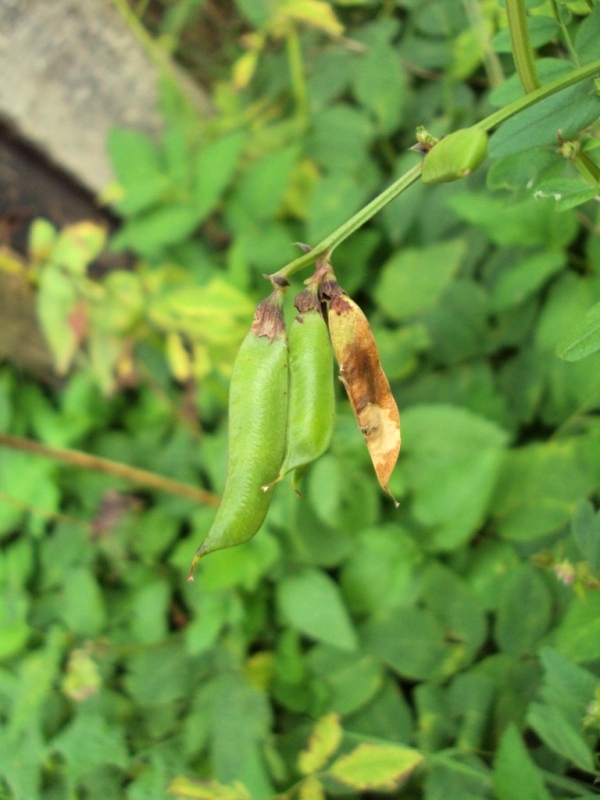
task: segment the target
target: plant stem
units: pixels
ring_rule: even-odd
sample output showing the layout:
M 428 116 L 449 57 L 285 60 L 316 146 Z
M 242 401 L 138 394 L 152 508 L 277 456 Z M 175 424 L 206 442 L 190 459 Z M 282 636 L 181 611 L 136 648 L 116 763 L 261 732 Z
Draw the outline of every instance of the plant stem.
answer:
M 524 91 L 527 94 L 539 89 L 540 83 L 535 64 L 535 60 L 529 36 L 524 0 L 506 0 L 506 9 L 508 20 L 508 24 L 515 66 Z
M 586 152 L 579 152 L 574 160 L 575 165 L 579 172 L 592 187 L 597 188 L 600 186 L 600 168 L 590 157 Z
M 561 29 L 569 53 L 573 61 L 577 67 L 581 66 L 578 56 L 573 44 L 570 34 L 562 16 L 560 9 L 558 8 L 556 0 L 550 0 L 550 4 L 552 9 L 553 14 L 557 21 Z
M 288 279 L 298 271 L 312 264 L 319 258 L 331 252 L 343 241 L 375 215 L 392 200 L 416 181 L 421 173 L 421 164 L 418 164 L 406 173 L 335 231 L 319 243 L 309 252 L 289 263 L 277 272 L 269 276 L 270 281 L 276 276 Z M 516 114 L 550 96 L 600 72 L 600 58 L 569 74 L 543 86 L 508 105 L 479 122 L 474 127 L 489 131 Z
M 308 96 L 303 64 L 302 53 L 299 37 L 296 28 L 292 25 L 287 35 L 287 48 L 288 60 L 291 76 L 291 83 L 296 105 L 297 116 L 304 126 L 308 118 Z
M 311 264 L 318 258 L 332 251 L 343 241 L 360 227 L 399 194 L 411 185 L 419 178 L 421 171 L 421 164 L 417 164 L 346 222 L 309 252 L 288 264 L 275 274 L 279 277 L 284 277 L 288 279 L 296 272 Z
M 215 506 L 219 504 L 219 497 L 207 491 L 185 483 L 148 471 L 79 451 L 60 448 L 50 447 L 34 441 L 11 435 L 0 433 L 0 446 L 23 451 L 50 458 L 75 467 L 94 470 L 106 473 L 116 477 L 123 478 L 141 486 L 173 494 L 204 504 Z
M 506 106 L 479 122 L 474 126 L 488 131 L 500 124 L 521 111 L 554 94 L 600 72 L 600 58 L 574 71 L 568 75 L 557 79 L 549 83 Z
M 505 81 L 501 63 L 497 54 L 492 48 L 485 18 L 478 0 L 462 0 L 471 27 L 476 41 L 481 53 L 489 83 L 491 88 L 495 88 Z

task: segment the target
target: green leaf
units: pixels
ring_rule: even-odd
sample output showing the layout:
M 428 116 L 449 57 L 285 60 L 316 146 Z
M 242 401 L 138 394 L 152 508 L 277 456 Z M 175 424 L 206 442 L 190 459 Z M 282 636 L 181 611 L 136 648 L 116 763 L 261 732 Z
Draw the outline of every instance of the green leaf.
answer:
M 588 310 L 583 318 L 573 326 L 569 333 L 561 340 L 556 349 L 556 354 L 564 360 L 572 362 L 581 360 L 600 349 L 600 303 L 598 303 Z
M 556 632 L 555 645 L 556 649 L 563 655 L 576 663 L 595 660 L 600 657 L 600 592 L 596 591 L 588 594 L 584 601 L 574 596 L 565 616 Z
M 4 499 L 0 498 L 0 536 L 18 527 L 23 519 L 27 519 L 27 526 L 40 536 L 43 532 L 46 521 L 39 517 L 39 511 L 51 513 L 58 511 L 60 500 L 60 492 L 55 478 L 56 464 L 47 459 L 4 449 L 0 449 L 0 485 L 8 497 Z M 37 511 L 38 515 L 33 512 L 28 520 L 28 509 Z
M 415 749 L 393 745 L 373 744 L 362 743 L 354 750 L 335 761 L 329 769 L 327 774 L 334 777 L 345 785 L 357 791 L 394 791 L 408 779 L 416 767 L 423 762 L 423 756 Z
M 253 759 L 255 750 L 258 744 L 266 740 L 271 722 L 271 713 L 266 695 L 248 683 L 243 676 L 230 672 L 226 672 L 215 679 L 211 685 L 211 759 L 215 776 L 224 783 L 230 783 L 236 780 L 243 780 L 244 775 Z
M 241 132 L 236 132 L 223 137 L 203 148 L 197 156 L 194 167 L 194 179 L 193 194 L 199 221 L 203 220 L 215 207 L 232 179 L 245 143 L 245 135 Z
M 446 286 L 456 274 L 465 254 L 466 244 L 463 239 L 456 239 L 422 248 L 405 249 L 392 256 L 383 267 L 380 279 L 375 289 L 374 296 L 380 306 L 391 319 L 399 321 L 414 317 L 435 306 L 439 301 Z
M 298 769 L 304 776 L 321 770 L 340 745 L 343 733 L 338 714 L 330 713 L 318 720 L 310 736 L 306 747 L 300 754 L 298 758 Z
M 487 187 L 492 190 L 503 189 L 526 191 L 534 190 L 539 180 L 548 173 L 563 172 L 565 164 L 564 159 L 556 152 L 545 149 L 539 148 L 505 156 L 496 160 L 491 166 L 487 174 Z
M 596 59 L 600 58 L 600 43 L 598 39 L 598 31 L 600 28 L 600 8 L 595 6 L 585 20 L 582 21 L 577 28 L 574 44 L 581 65 L 586 64 Z
M 504 463 L 492 504 L 496 529 L 501 537 L 512 540 L 529 540 L 557 531 L 570 520 L 575 503 L 594 487 L 594 480 L 586 464 L 577 439 L 568 439 L 524 446 L 509 452 Z
M 387 664 L 402 677 L 414 680 L 424 680 L 444 675 L 445 659 L 452 650 L 446 641 L 443 626 L 430 611 L 412 606 L 408 606 L 381 613 L 365 624 L 360 631 L 367 651 Z
M 435 352 L 436 360 L 444 364 L 454 364 L 465 361 L 483 353 L 487 355 L 494 347 L 488 318 L 490 310 L 488 296 L 479 284 L 469 280 L 454 280 L 446 288 L 438 305 L 426 313 L 424 320 L 431 337 L 431 352 Z M 456 405 L 463 405 L 462 394 Z
M 334 581 L 322 571 L 315 569 L 305 569 L 283 579 L 277 587 L 277 601 L 280 614 L 289 624 L 300 632 L 310 637 L 333 645 L 343 650 L 355 650 L 357 646 L 356 635 L 353 626 L 338 589 Z
M 559 214 L 552 199 L 527 199 L 512 205 L 503 200 L 484 194 L 469 193 L 452 195 L 446 202 L 460 218 L 482 229 L 491 241 L 501 246 L 541 246 L 547 248 L 559 248 L 570 242 L 577 232 L 577 222 L 572 214 L 565 213 Z M 502 219 L 502 225 L 498 224 L 498 219 Z
M 340 652 L 339 649 L 326 645 L 319 645 L 312 649 L 306 659 L 306 665 L 314 682 L 315 692 L 323 691 L 326 698 L 322 708 L 344 715 L 352 713 L 366 704 L 381 687 L 383 676 L 383 670 L 380 664 L 370 656 L 363 653 Z
M 251 218 L 259 222 L 267 220 L 274 216 L 281 203 L 284 193 L 289 185 L 291 176 L 299 156 L 298 146 L 290 146 L 261 158 L 245 170 L 241 176 L 234 194 L 235 202 L 240 204 Z
M 590 187 L 590 184 L 585 180 L 581 178 L 562 178 L 558 177 L 543 180 L 538 183 L 534 195 L 535 198 L 553 198 L 556 202 L 558 210 L 565 211 L 587 202 L 595 198 L 599 192 L 599 188 Z
M 108 138 L 108 153 L 119 182 L 125 191 L 125 196 L 115 204 L 119 212 L 125 215 L 137 214 L 147 209 L 157 202 L 168 187 L 169 181 L 164 173 L 157 149 L 147 136 L 135 131 L 117 128 L 110 131 Z
M 189 665 L 182 643 L 171 640 L 164 644 L 145 649 L 130 659 L 127 664 L 127 674 L 125 678 L 125 685 L 128 691 L 137 704 L 142 707 L 153 707 L 169 703 L 176 699 L 184 696 L 189 689 Z
M 344 720 L 345 730 L 354 732 L 368 736 L 383 738 L 393 742 L 411 743 L 413 735 L 413 723 L 411 709 L 398 686 L 396 680 L 389 676 L 384 679 L 383 687 L 368 704 Z
M 355 613 L 371 613 L 408 604 L 415 598 L 417 587 L 416 567 L 422 561 L 422 556 L 412 537 L 399 526 L 390 524 L 383 524 L 372 528 L 367 528 L 359 533 L 355 548 L 343 566 L 340 578 L 341 585 L 349 606 Z
M 458 674 L 453 681 L 449 693 L 451 712 L 454 716 L 460 718 L 457 740 L 457 746 L 465 751 L 475 751 L 481 749 L 486 731 L 486 721 L 496 698 L 496 689 L 492 680 L 487 676 L 471 672 Z
M 579 501 L 575 509 L 571 525 L 571 532 L 584 558 L 589 564 L 591 569 L 596 575 L 600 575 L 600 512 L 595 513 L 592 504 L 585 499 Z
M 456 667 L 472 660 L 487 637 L 487 623 L 482 606 L 466 582 L 452 570 L 437 562 L 432 562 L 422 573 L 421 597 L 427 605 L 444 624 L 447 637 L 454 647 L 456 657 L 452 659 Z
M 106 610 L 104 604 L 104 599 L 99 586 L 91 572 L 82 567 L 70 570 L 65 576 L 65 581 L 59 605 L 60 615 L 73 633 L 90 638 L 96 637 L 103 629 L 106 618 Z
M 113 249 L 131 249 L 144 256 L 151 257 L 158 256 L 165 247 L 182 241 L 191 235 L 199 223 L 199 216 L 195 208 L 191 203 L 183 202 L 173 202 L 152 209 L 128 221 L 113 239 Z
M 397 127 L 405 100 L 405 83 L 403 71 L 396 49 L 389 41 L 397 29 L 397 25 L 389 24 L 392 20 L 383 20 L 367 27 L 358 38 L 366 47 L 366 51 L 358 57 L 353 85 L 354 92 L 359 103 L 373 114 L 382 133 L 392 133 Z
M 581 736 L 571 725 L 559 709 L 538 703 L 532 703 L 527 716 L 527 722 L 544 742 L 555 752 L 570 761 L 584 771 L 592 773 L 595 771 L 594 758 L 590 748 Z
M 494 762 L 494 785 L 499 800 L 551 800 L 551 796 L 545 788 L 541 773 L 530 758 L 526 748 L 515 726 L 511 724 L 503 734 Z
M 66 773 L 70 780 L 77 782 L 84 776 L 96 768 L 108 764 L 123 768 L 127 767 L 128 755 L 122 732 L 119 728 L 111 726 L 99 715 L 85 712 L 78 715 L 51 743 L 52 749 L 61 753 L 67 761 L 67 768 Z
M 0 762 L 0 775 L 9 788 L 11 800 L 39 800 L 42 780 L 42 767 L 47 750 L 47 746 L 36 725 L 29 727 L 21 737 L 10 736 L 8 731 L 0 728 L 0 751 L 2 755 Z
M 346 103 L 338 103 L 315 116 L 313 123 L 313 130 L 308 140 L 308 156 L 313 159 L 330 174 L 350 174 L 356 171 L 358 165 L 365 159 L 367 147 L 373 133 L 372 124 L 365 113 Z M 341 142 L 345 143 L 343 147 L 339 147 Z
M 412 511 L 418 521 L 430 529 L 428 545 L 438 550 L 451 550 L 466 542 L 483 523 L 502 462 L 507 436 L 505 432 L 493 423 L 464 409 L 441 405 L 411 406 L 403 416 L 404 461 L 403 470 L 413 495 Z
M 271 19 L 272 12 L 268 0 L 236 0 L 236 5 L 240 13 L 255 27 L 259 28 L 268 23 Z
M 495 311 L 500 311 L 523 302 L 542 287 L 545 283 L 565 265 L 567 255 L 561 250 L 551 250 L 541 252 L 520 260 L 513 266 L 503 270 L 498 279 L 494 284 L 491 295 L 492 307 Z
M 501 599 L 497 611 L 495 630 L 495 639 L 502 651 L 514 656 L 533 655 L 538 642 L 549 628 L 552 615 L 552 597 L 541 575 L 531 565 L 523 564 L 510 572 L 505 581 Z
M 537 146 L 557 144 L 558 131 L 565 140 L 574 137 L 583 129 L 595 121 L 600 115 L 600 98 L 595 91 L 593 80 L 586 80 L 559 92 L 524 110 L 503 124 L 493 135 L 490 141 L 489 154 L 491 158 L 498 158 Z
M 589 706 L 593 699 L 598 685 L 598 678 L 592 673 L 578 666 L 568 659 L 554 648 L 544 647 L 539 651 L 539 656 L 544 668 L 544 679 L 541 693 L 545 703 L 549 706 L 557 707 L 565 716 L 573 727 L 578 730 Z

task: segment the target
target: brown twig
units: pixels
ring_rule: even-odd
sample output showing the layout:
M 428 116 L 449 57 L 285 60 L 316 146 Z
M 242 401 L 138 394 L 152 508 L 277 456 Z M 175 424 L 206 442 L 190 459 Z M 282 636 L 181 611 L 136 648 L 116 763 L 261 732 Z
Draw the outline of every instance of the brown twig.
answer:
M 94 470 L 128 480 L 138 485 L 180 496 L 200 503 L 214 506 L 218 505 L 220 499 L 217 495 L 191 485 L 145 470 L 79 451 L 47 446 L 31 440 L 7 434 L 0 433 L 0 445 L 14 449 L 50 458 L 75 467 Z

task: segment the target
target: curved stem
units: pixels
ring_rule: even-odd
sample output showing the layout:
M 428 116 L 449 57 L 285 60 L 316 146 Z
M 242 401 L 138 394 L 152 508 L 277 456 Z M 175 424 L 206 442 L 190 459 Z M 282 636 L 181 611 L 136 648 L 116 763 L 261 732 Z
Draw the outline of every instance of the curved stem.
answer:
M 535 59 L 530 41 L 525 8 L 523 0 L 506 0 L 506 9 L 508 20 L 508 24 L 515 66 L 524 91 L 527 94 L 534 91 L 540 87 L 540 83 L 535 64 Z
M 501 63 L 497 54 L 492 48 L 486 20 L 480 4 L 477 0 L 462 0 L 469 21 L 476 41 L 481 53 L 489 83 L 491 88 L 495 88 L 504 82 L 504 76 Z
M 313 263 L 320 257 L 332 251 L 341 243 L 399 194 L 411 185 L 419 178 L 421 171 L 421 164 L 418 164 L 406 173 L 334 232 L 306 254 L 291 262 L 276 273 L 277 276 L 289 279 L 294 273 Z
M 304 71 L 302 53 L 299 36 L 296 29 L 293 25 L 287 35 L 287 50 L 293 94 L 295 99 L 297 116 L 302 125 L 306 125 L 308 117 L 308 94 Z
M 268 278 L 281 277 L 288 279 L 300 270 L 312 264 L 319 258 L 333 251 L 338 245 L 370 219 L 387 204 L 416 181 L 421 173 L 421 164 L 418 164 L 402 176 L 340 227 L 317 245 L 309 252 L 289 263 Z M 497 111 L 473 126 L 485 131 L 489 131 L 518 113 L 552 95 L 600 72 L 600 58 L 571 73 L 541 87 Z
M 553 14 L 560 27 L 568 50 L 571 58 L 577 67 L 581 66 L 577 53 L 575 49 L 569 32 L 563 18 L 563 15 L 557 4 L 556 0 L 550 0 L 550 3 Z
M 600 72 L 600 58 L 574 71 L 568 75 L 553 81 L 517 100 L 487 117 L 473 126 L 488 131 L 525 109 L 556 93 Z
M 219 497 L 207 491 L 152 472 L 79 451 L 60 448 L 50 447 L 34 441 L 11 435 L 0 433 L 0 446 L 6 447 L 47 457 L 75 467 L 95 470 L 128 480 L 137 485 L 170 493 L 201 503 L 216 506 L 219 502 Z

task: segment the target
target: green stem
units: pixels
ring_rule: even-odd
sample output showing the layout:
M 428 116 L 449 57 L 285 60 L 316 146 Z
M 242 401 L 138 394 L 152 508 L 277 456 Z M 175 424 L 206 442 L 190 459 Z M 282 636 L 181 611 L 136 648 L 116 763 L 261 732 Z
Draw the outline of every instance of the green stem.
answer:
M 540 83 L 535 64 L 535 60 L 529 36 L 524 0 L 506 0 L 506 8 L 513 55 L 516 69 L 524 91 L 527 94 L 539 89 Z
M 600 72 L 600 58 L 574 71 L 568 75 L 553 81 L 517 100 L 489 116 L 474 126 L 489 131 L 516 114 L 556 93 Z
M 553 14 L 560 27 L 568 50 L 571 58 L 577 67 L 581 66 L 569 32 L 556 1 L 557 0 L 550 0 L 550 4 L 552 9 Z
M 291 27 L 287 36 L 287 46 L 288 60 L 291 76 L 291 84 L 296 104 L 297 116 L 304 125 L 308 121 L 308 95 L 304 71 L 302 53 L 299 36 L 295 27 Z
M 417 164 L 340 227 L 336 231 L 321 242 L 309 252 L 291 262 L 276 273 L 277 276 L 289 279 L 293 274 L 315 262 L 320 257 L 331 252 L 343 241 L 364 224 L 380 210 L 399 194 L 415 182 L 421 174 L 421 164 Z
M 575 166 L 587 182 L 594 188 L 600 187 L 600 168 L 590 157 L 586 152 L 579 152 L 574 159 Z
M 485 18 L 478 0 L 462 0 L 471 27 L 476 41 L 481 53 L 489 83 L 492 89 L 504 83 L 504 76 L 501 63 L 497 54 L 492 47 Z
M 331 252 L 342 242 L 369 220 L 392 200 L 416 181 L 421 174 L 421 164 L 418 164 L 402 176 L 340 227 L 314 247 L 311 251 L 291 262 L 269 277 L 283 277 L 287 279 L 300 270 L 311 265 L 319 258 Z M 526 95 L 492 114 L 474 126 L 488 132 L 518 113 L 552 95 L 600 72 L 600 58 L 573 72 L 550 83 Z

